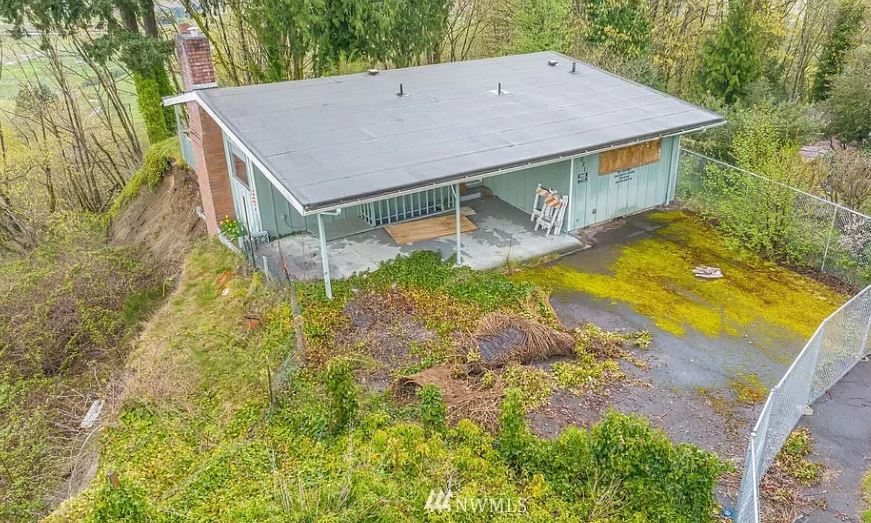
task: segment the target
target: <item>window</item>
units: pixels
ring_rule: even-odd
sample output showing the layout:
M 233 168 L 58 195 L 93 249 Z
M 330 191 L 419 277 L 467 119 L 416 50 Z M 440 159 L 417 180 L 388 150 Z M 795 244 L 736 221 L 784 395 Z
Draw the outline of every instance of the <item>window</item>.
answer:
M 233 162 L 232 174 L 244 187 L 250 190 L 250 185 L 249 176 L 245 159 L 243 154 L 231 145 L 231 154 Z

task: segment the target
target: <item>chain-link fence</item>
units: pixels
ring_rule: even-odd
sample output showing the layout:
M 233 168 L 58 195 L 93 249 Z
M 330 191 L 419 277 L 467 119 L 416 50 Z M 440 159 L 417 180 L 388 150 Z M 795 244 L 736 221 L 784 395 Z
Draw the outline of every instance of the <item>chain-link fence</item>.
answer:
M 817 270 L 860 288 L 871 283 L 871 217 L 773 180 L 682 148 L 676 197 L 685 207 L 717 222 L 726 235 L 750 250 L 771 258 L 780 260 L 796 266 Z
M 772 389 L 750 437 L 736 508 L 738 522 L 756 523 L 760 522 L 760 502 L 758 490 L 760 482 L 794 427 L 810 405 L 843 377 L 860 359 L 868 355 L 868 335 L 871 324 L 871 285 L 855 296 L 822 323 L 778 384 Z
M 868 262 L 871 245 L 871 218 L 862 214 L 772 180 L 687 150 L 682 150 L 677 195 L 682 205 L 715 221 L 728 236 L 755 251 L 830 274 L 853 285 L 867 285 L 870 276 Z M 787 438 L 810 405 L 836 383 L 861 359 L 869 354 L 868 336 L 871 325 L 871 286 L 868 286 L 822 322 L 778 384 L 772 389 L 750 436 L 736 507 L 736 521 L 743 523 L 759 523 L 761 515 L 759 485 Z

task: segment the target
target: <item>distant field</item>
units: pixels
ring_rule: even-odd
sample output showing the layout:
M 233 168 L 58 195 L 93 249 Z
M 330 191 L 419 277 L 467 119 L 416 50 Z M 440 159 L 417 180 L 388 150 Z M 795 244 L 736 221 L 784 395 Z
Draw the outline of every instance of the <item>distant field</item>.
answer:
M 0 38 L 0 60 L 2 64 L 0 71 L 0 109 L 7 110 L 14 108 L 15 99 L 23 84 L 40 80 L 54 88 L 54 82 L 49 62 L 39 47 L 39 37 L 28 37 L 17 39 L 11 37 L 4 31 Z M 83 107 L 90 107 L 86 100 L 94 100 L 96 93 L 95 87 L 96 79 L 71 45 L 60 38 L 57 43 L 60 50 L 63 65 L 68 73 L 68 80 L 73 88 L 79 92 L 83 100 Z M 136 103 L 132 79 L 120 65 L 113 65 L 111 69 L 113 76 L 117 79 L 122 98 L 134 111 L 134 120 L 138 127 L 142 121 L 136 107 Z

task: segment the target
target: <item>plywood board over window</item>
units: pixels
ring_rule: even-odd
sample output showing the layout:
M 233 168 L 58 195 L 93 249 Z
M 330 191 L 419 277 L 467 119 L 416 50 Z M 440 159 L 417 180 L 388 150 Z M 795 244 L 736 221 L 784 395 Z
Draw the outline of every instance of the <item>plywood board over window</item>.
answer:
M 660 139 L 654 140 L 612 150 L 606 151 L 600 154 L 599 161 L 599 175 L 606 175 L 618 171 L 632 168 L 659 161 L 660 157 L 661 146 Z

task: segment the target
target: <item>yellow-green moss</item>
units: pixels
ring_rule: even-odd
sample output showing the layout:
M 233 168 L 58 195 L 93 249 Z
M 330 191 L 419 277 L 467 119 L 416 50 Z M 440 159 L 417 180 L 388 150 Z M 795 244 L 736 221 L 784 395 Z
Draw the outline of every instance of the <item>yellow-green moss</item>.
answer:
M 558 292 L 562 290 L 583 292 L 597 297 L 626 303 L 637 312 L 651 318 L 660 329 L 676 335 L 683 335 L 691 328 L 712 337 L 723 334 L 736 335 L 745 327 L 760 321 L 783 328 L 802 337 L 809 337 L 821 320 L 835 310 L 847 298 L 820 283 L 747 253 L 731 249 L 714 229 L 695 217 L 683 212 L 652 212 L 647 218 L 663 225 L 652 237 L 630 243 L 622 247 L 616 259 L 609 266 L 610 274 L 586 272 L 564 265 L 533 268 L 518 272 L 511 277 L 530 281 Z M 720 267 L 725 277 L 718 280 L 705 280 L 695 277 L 691 270 L 699 264 Z
M 112 203 L 105 216 L 107 221 L 111 221 L 125 206 L 137 196 L 144 185 L 154 190 L 160 181 L 170 170 L 172 164 L 186 166 L 181 150 L 178 137 L 171 137 L 160 142 L 152 144 L 143 156 L 143 162 L 139 169 L 134 173 Z
M 768 390 L 757 375 L 752 373 L 739 373 L 737 377 L 730 382 L 730 387 L 735 392 L 737 401 L 746 404 L 755 404 L 763 402 L 768 394 Z

